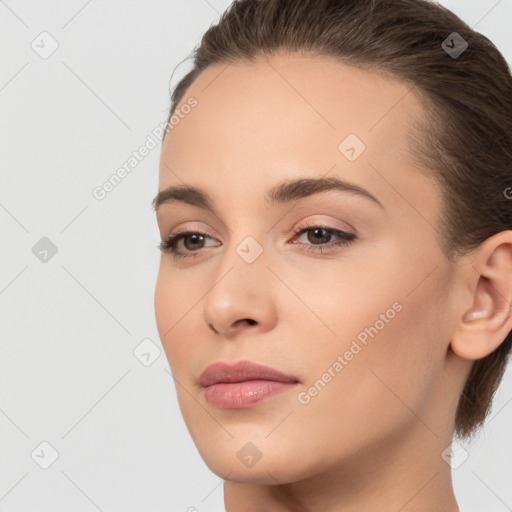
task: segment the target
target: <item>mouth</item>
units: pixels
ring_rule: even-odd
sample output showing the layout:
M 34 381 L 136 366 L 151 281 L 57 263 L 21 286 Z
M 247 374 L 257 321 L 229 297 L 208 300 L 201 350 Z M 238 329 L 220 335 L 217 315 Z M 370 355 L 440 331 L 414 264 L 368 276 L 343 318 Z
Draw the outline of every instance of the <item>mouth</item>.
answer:
M 224 362 L 218 362 L 208 366 L 199 379 L 199 383 L 204 393 L 205 399 L 211 404 L 222 409 L 243 409 L 251 407 L 265 400 L 295 388 L 300 382 L 295 376 L 287 375 L 275 369 L 248 361 L 240 361 L 232 365 Z

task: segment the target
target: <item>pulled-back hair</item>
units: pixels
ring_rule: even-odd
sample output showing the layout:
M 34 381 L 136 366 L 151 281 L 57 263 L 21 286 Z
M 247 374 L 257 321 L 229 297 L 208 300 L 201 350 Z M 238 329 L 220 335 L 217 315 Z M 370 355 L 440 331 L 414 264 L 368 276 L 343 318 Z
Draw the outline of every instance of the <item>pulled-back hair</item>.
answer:
M 415 125 L 409 134 L 409 154 L 422 171 L 435 177 L 443 189 L 440 243 L 444 253 L 452 261 L 474 249 L 492 235 L 512 228 L 512 75 L 506 60 L 489 39 L 474 30 L 448 9 L 428 0 L 235 0 L 223 14 L 218 23 L 208 29 L 193 53 L 193 69 L 182 78 L 172 92 L 168 123 L 187 90 L 201 72 L 213 64 L 252 61 L 258 57 L 272 56 L 276 51 L 334 57 L 342 63 L 383 74 L 403 82 L 419 97 L 426 117 L 423 123 Z M 455 434 L 462 438 L 469 438 L 482 426 L 490 410 L 493 397 L 505 371 L 512 343 L 512 330 L 495 351 L 474 363 L 458 403 L 455 421 Z M 450 54 L 448 50 L 458 44 L 458 35 L 469 45 L 460 55 Z

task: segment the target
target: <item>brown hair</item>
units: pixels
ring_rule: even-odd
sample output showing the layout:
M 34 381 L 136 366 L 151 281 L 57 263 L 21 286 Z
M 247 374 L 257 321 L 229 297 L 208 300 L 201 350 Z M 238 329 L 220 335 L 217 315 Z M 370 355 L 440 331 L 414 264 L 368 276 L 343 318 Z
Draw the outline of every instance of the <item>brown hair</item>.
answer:
M 194 67 L 179 82 L 172 93 L 168 123 L 189 86 L 204 69 L 213 64 L 252 60 L 259 56 L 270 56 L 278 50 L 334 57 L 343 63 L 382 73 L 406 83 L 418 91 L 426 117 L 424 125 L 415 125 L 410 134 L 410 154 L 425 173 L 432 173 L 443 186 L 443 210 L 440 225 L 444 227 L 439 239 L 444 252 L 451 260 L 475 248 L 492 235 L 512 228 L 512 200 L 504 193 L 512 184 L 512 78 L 508 63 L 490 40 L 475 31 L 448 9 L 428 0 L 261 0 L 235 0 L 217 23 L 206 31 L 199 46 L 194 49 Z M 482 359 L 475 361 L 458 403 L 455 421 L 455 434 L 462 438 L 469 438 L 482 426 L 490 410 L 493 397 L 505 370 L 512 343 L 512 330 L 495 351 Z M 447 52 L 454 45 L 452 32 L 457 32 L 469 45 L 458 57 Z M 446 39 L 449 47 L 441 45 Z

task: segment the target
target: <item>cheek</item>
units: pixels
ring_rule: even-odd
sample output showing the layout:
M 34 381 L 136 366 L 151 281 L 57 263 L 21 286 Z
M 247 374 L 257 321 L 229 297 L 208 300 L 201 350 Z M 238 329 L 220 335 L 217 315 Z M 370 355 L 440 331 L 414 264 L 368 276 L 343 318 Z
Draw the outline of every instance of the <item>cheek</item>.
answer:
M 310 372 L 308 386 L 319 380 L 320 389 L 329 378 L 329 370 L 337 375 L 326 387 L 330 391 L 321 391 L 323 398 L 314 400 L 328 407 L 334 403 L 339 412 L 348 407 L 365 411 L 376 408 L 386 409 L 399 413 L 404 412 L 404 407 L 397 396 L 412 407 L 421 405 L 436 386 L 442 369 L 449 340 L 449 318 L 443 311 L 448 311 L 449 269 L 434 255 L 412 258 L 401 248 L 390 248 L 378 262 L 362 259 L 353 266 L 350 273 L 326 276 L 318 275 L 319 280 L 328 283 L 323 295 L 309 294 L 308 298 L 317 300 L 308 303 L 337 335 L 327 334 L 316 340 L 301 335 L 301 352 L 306 355 Z
M 167 336 L 166 334 L 172 326 L 173 316 L 171 312 L 175 310 L 176 302 L 176 293 L 172 291 L 172 285 L 169 279 L 165 275 L 161 268 L 160 268 L 157 279 L 154 296 L 154 300 L 155 316 L 158 330 L 162 343 L 165 344 Z
M 385 314 L 388 301 L 366 301 L 366 314 L 360 312 L 357 317 L 346 316 L 346 335 L 338 336 L 338 341 L 320 346 L 303 348 L 308 354 L 309 375 L 303 389 L 304 393 L 295 399 L 295 429 L 285 430 L 283 436 L 298 443 L 304 443 L 304 432 L 315 432 L 315 439 L 332 439 L 331 451 L 322 454 L 322 463 L 330 462 L 335 463 L 341 452 L 346 456 L 362 449 L 361 442 L 367 445 L 387 439 L 390 443 L 408 429 L 418 426 L 430 435 L 429 430 L 419 424 L 418 416 L 432 429 L 437 430 L 436 418 L 431 418 L 424 412 L 438 385 L 442 358 L 438 357 L 433 346 L 436 342 L 423 327 L 421 320 L 425 312 L 419 296 L 416 301 L 401 299 L 402 308 L 386 323 L 382 320 L 383 324 L 376 322 L 381 312 Z M 314 443 L 309 442 L 302 446 L 313 460 L 319 447 Z
M 184 284 L 162 264 L 157 279 L 154 296 L 155 317 L 159 336 L 173 374 L 185 365 L 179 363 L 192 356 L 193 344 L 182 342 L 190 337 L 184 331 L 190 331 L 194 313 L 193 306 L 197 299 L 192 287 Z

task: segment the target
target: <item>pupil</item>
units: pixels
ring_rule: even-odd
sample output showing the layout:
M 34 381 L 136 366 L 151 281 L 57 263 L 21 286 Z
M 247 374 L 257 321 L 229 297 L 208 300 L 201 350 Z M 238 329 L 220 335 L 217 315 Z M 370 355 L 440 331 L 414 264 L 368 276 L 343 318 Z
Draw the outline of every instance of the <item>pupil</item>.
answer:
M 326 240 L 321 240 L 330 236 L 324 228 L 317 228 L 313 230 L 315 239 L 317 241 L 328 241 Z M 324 234 L 321 233 L 326 233 Z
M 188 249 L 192 249 L 188 246 L 191 244 L 187 244 L 187 239 L 191 239 L 192 241 L 192 245 L 194 245 L 198 243 L 200 243 L 201 240 L 199 239 L 203 238 L 202 235 L 194 234 L 190 235 L 189 235 L 184 239 L 185 245 L 187 248 Z

